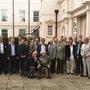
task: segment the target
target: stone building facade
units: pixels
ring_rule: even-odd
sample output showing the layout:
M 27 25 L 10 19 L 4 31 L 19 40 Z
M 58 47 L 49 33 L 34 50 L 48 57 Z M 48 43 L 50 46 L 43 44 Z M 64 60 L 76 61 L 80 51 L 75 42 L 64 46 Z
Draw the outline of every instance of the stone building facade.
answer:
M 17 37 L 18 35 L 22 35 L 26 33 L 28 33 L 28 19 L 29 21 L 28 14 L 29 11 L 28 6 L 28 1 L 30 1 L 30 15 L 29 13 L 30 17 L 30 32 L 32 32 L 33 28 L 35 28 L 39 23 L 40 25 L 40 14 L 41 4 L 41 0 L 5 0 L 0 0 L 0 36 L 5 36 L 12 37 L 13 35 L 13 1 L 14 1 L 14 36 Z
M 55 18 L 56 20 L 55 10 L 58 10 L 59 12 L 57 18 L 57 36 L 59 37 L 63 35 L 64 36 L 72 36 L 83 35 L 83 37 L 90 36 L 90 24 L 90 0 L 30 0 L 30 32 L 32 32 L 33 28 L 39 25 L 40 27 L 39 31 L 39 35 L 40 37 L 44 37 L 48 40 L 49 40 L 54 36 L 55 36 Z M 28 33 L 28 0 L 14 0 L 15 1 L 14 4 L 15 9 L 14 12 L 14 20 L 15 18 L 14 26 L 15 36 L 17 36 L 21 34 Z M 13 36 L 13 28 L 12 24 L 13 22 L 12 15 L 13 17 L 12 8 L 12 2 L 13 0 L 0 0 L 0 36 L 9 36 L 7 37 Z
M 82 35 L 84 36 L 82 37 L 90 36 L 90 24 L 89 26 L 90 22 L 90 0 L 43 0 L 42 3 L 41 13 L 42 15 L 41 14 L 42 18 L 41 20 L 42 24 L 42 30 L 43 34 L 42 32 L 43 35 L 41 36 L 47 37 L 45 38 L 49 39 L 54 36 L 55 36 L 55 12 L 53 11 L 58 10 L 59 10 L 59 13 L 57 19 L 58 17 L 58 27 L 57 36 L 59 37 L 63 35 L 64 36 L 76 36 L 81 34 Z

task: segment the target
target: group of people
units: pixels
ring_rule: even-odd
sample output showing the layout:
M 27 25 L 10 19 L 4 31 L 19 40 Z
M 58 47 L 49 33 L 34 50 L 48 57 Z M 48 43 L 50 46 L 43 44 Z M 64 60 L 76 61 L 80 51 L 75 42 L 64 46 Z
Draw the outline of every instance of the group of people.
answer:
M 6 74 L 10 73 L 11 74 L 15 74 L 20 73 L 21 76 L 26 76 L 32 78 L 34 78 L 36 73 L 37 78 L 40 79 L 42 78 L 42 74 L 44 69 L 46 69 L 47 73 L 47 78 L 51 78 L 51 75 L 56 73 L 57 74 L 64 74 L 79 75 L 82 77 L 88 77 L 90 80 L 90 41 L 89 37 L 87 37 L 83 39 L 82 35 L 80 35 L 73 39 L 72 37 L 65 38 L 67 37 L 62 36 L 59 38 L 54 37 L 46 44 L 45 38 L 41 38 L 37 37 L 30 40 L 26 39 L 28 38 L 22 37 L 18 38 L 18 43 L 15 42 L 15 38 L 13 37 L 9 38 L 8 43 L 4 43 L 3 39 L 4 38 L 0 37 L 0 74 L 4 73 Z

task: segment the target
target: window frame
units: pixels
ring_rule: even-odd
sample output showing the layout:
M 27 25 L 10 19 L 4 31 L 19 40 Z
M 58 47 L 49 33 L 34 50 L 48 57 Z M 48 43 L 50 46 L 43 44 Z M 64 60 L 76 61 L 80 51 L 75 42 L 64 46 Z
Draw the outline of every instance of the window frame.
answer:
M 8 20 L 8 9 L 2 9 L 0 10 L 1 14 L 1 18 L 0 21 L 3 22 L 7 22 Z
M 26 31 L 25 29 L 21 29 L 20 27 L 19 32 L 19 36 L 20 35 L 24 36 Z M 21 32 L 20 31 L 24 30 L 25 31 Z
M 39 11 L 33 11 L 33 22 L 39 22 L 39 21 L 40 17 L 39 19 L 40 13 Z M 35 16 L 36 13 L 37 13 L 39 14 Z
M 25 14 L 26 13 L 25 10 L 21 9 L 19 9 L 19 22 L 25 22 L 26 21 Z M 23 19 L 24 19 L 24 20 L 23 21 Z
M 53 34 L 53 25 L 48 25 L 48 36 L 52 36 Z
M 2 37 L 8 37 L 8 29 L 1 29 Z M 3 33 L 3 31 L 4 31 L 4 32 Z M 5 33 L 5 31 L 6 31 L 6 32 Z M 6 35 L 5 36 L 5 34 L 6 34 Z

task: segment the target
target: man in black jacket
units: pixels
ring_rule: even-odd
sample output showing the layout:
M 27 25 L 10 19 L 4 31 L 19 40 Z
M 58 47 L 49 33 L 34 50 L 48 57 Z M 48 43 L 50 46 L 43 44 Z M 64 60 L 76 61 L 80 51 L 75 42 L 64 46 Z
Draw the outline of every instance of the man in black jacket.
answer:
M 17 62 L 18 58 L 18 54 L 17 56 L 18 49 L 18 45 L 15 44 L 15 38 L 11 37 L 13 38 L 10 38 L 10 42 L 8 46 L 8 51 L 6 52 L 8 52 L 9 66 L 9 70 L 11 74 L 18 72 L 17 68 L 18 66 L 18 60 Z
M 74 74 L 75 66 L 75 51 L 76 53 L 75 48 L 75 44 L 74 46 L 72 37 L 69 37 L 68 41 L 68 45 L 66 45 L 65 52 L 66 59 L 67 61 L 67 69 L 66 67 L 67 71 L 67 74 L 71 74 L 70 73 L 73 75 Z
M 20 44 L 18 50 L 18 55 L 20 59 L 20 63 L 19 61 L 20 65 L 21 75 L 25 75 L 26 67 L 27 60 L 28 50 L 29 50 L 28 45 L 25 44 L 25 43 L 27 39 L 26 38 L 22 38 L 20 42 Z
M 0 37 L 0 75 L 2 72 L 7 73 L 8 71 L 8 67 L 7 54 L 7 43 L 6 45 L 3 41 L 3 39 L 4 38 Z
M 83 43 L 82 38 L 83 37 L 78 36 L 78 43 L 76 45 L 76 60 L 75 58 L 76 66 L 76 75 L 81 74 L 79 75 L 83 76 L 83 65 L 81 53 L 81 47 Z

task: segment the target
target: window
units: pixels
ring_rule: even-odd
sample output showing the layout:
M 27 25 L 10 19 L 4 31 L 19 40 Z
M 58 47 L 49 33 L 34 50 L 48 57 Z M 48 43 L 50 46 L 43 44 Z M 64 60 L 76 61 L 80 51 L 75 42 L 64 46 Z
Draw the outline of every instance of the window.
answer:
M 8 30 L 6 29 L 2 29 L 2 37 L 8 37 Z
M 21 22 L 25 22 L 25 10 L 19 10 L 19 21 Z
M 19 35 L 23 35 L 21 36 L 25 35 L 25 29 L 19 29 Z
M 5 22 L 6 20 L 7 22 L 8 18 L 7 14 L 8 10 L 6 9 L 2 9 L 1 12 L 1 21 Z
M 39 11 L 34 11 L 33 14 L 33 22 L 39 22 Z
M 53 33 L 53 26 L 48 26 L 48 35 L 52 35 Z

